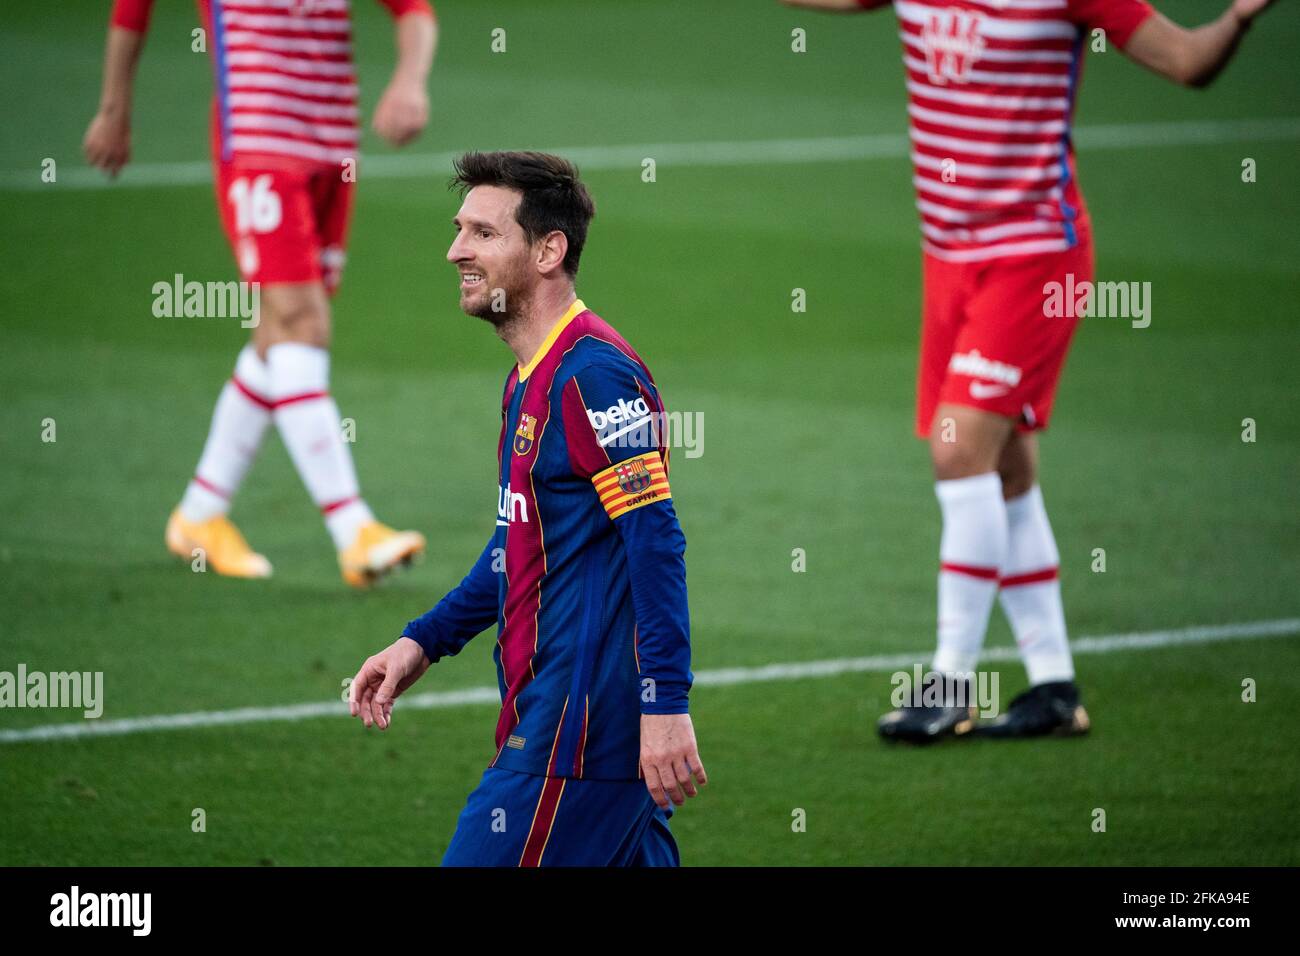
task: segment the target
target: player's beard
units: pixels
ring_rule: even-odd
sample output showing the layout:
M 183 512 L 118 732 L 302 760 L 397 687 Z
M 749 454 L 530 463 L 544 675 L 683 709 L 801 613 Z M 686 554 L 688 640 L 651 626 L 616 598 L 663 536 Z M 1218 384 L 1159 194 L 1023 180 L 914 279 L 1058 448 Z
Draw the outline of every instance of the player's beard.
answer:
M 482 319 L 493 325 L 499 331 L 515 322 L 518 317 L 526 313 L 530 297 L 527 292 L 526 262 L 513 263 L 498 276 L 489 277 L 484 271 L 484 280 L 481 284 L 481 292 L 468 299 L 462 293 L 460 305 L 465 313 Z

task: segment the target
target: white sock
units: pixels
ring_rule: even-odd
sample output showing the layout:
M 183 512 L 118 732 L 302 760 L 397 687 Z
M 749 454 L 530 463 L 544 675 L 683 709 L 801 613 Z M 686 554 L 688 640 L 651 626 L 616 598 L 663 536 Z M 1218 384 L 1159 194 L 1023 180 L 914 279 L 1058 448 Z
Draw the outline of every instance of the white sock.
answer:
M 940 547 L 941 568 L 938 577 L 938 647 L 933 664 L 934 670 L 945 673 L 964 673 L 973 671 L 980 654 L 1008 547 L 1008 524 L 1000 476 L 991 472 L 970 477 L 936 482 L 935 489 L 941 508 L 943 524 Z
M 240 351 L 231 381 L 226 383 L 217 401 L 206 442 L 194 476 L 186 490 L 180 505 L 182 517 L 191 522 L 200 522 L 228 513 L 230 504 L 258 450 L 271 419 L 270 384 L 267 368 L 250 343 Z
M 1059 555 L 1039 487 L 1035 485 L 1030 491 L 1006 502 L 1009 530 L 1009 551 L 1001 585 L 1000 602 L 1011 624 L 1031 685 L 1055 681 L 1074 680 L 1074 671 L 1068 643 L 1058 575 Z
M 328 391 L 329 373 L 329 355 L 326 350 L 300 343 L 279 343 L 268 349 L 267 355 L 276 424 L 298 472 L 316 505 L 320 508 L 337 550 L 342 550 L 351 545 L 363 524 L 373 520 L 373 515 L 361 496 L 350 451 L 343 439 L 338 408 Z

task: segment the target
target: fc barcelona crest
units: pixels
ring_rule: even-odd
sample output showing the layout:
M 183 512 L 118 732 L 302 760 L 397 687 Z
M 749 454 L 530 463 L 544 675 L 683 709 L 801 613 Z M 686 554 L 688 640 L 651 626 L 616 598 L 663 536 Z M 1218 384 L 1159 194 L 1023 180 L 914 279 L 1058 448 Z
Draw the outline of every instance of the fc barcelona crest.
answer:
M 514 452 L 519 455 L 525 455 L 531 450 L 535 439 L 535 428 L 537 421 L 535 417 L 522 412 L 515 435 L 513 445 Z
M 648 470 L 643 459 L 639 458 L 632 460 L 616 469 L 619 487 L 627 494 L 636 495 L 646 490 L 652 484 L 652 475 Z

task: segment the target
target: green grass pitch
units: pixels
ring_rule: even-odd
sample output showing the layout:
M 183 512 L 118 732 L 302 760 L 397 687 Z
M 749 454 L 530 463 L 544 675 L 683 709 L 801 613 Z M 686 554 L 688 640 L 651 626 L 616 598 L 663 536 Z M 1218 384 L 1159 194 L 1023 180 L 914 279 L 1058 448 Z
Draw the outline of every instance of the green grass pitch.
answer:
M 428 560 L 375 593 L 353 594 L 340 583 L 328 539 L 277 438 L 269 438 L 232 515 L 277 568 L 274 580 L 247 584 L 189 572 L 162 549 L 163 524 L 198 459 L 214 399 L 246 334 L 233 321 L 153 318 L 154 281 L 235 275 L 207 184 L 95 190 L 13 184 L 53 157 L 64 180 L 80 163 L 78 143 L 96 102 L 106 4 L 68 1 L 0 11 L 4 249 L 0 275 L 0 669 L 104 671 L 107 719 L 330 700 L 360 663 L 461 578 L 491 525 L 499 390 L 511 357 L 485 327 L 457 311 L 445 166 L 404 178 L 361 178 L 346 278 L 335 303 L 334 394 L 357 428 L 355 454 L 364 492 L 384 520 L 429 534 Z M 585 175 L 598 204 L 578 290 L 649 362 L 672 408 L 704 413 L 703 456 L 673 455 L 674 496 L 687 535 L 695 670 L 927 650 L 932 646 L 938 518 L 924 446 L 910 437 L 921 263 L 907 160 L 901 157 L 792 164 L 754 155 L 728 165 L 659 165 L 655 183 L 642 182 L 639 161 Z M 1296 134 L 1124 149 L 1080 147 L 1080 177 L 1096 226 L 1099 278 L 1152 283 L 1152 326 L 1091 319 L 1078 334 L 1043 450 L 1043 484 L 1061 551 L 1067 616 L 1075 637 L 1296 617 L 1300 567 L 1296 377 L 1300 196 Z M 1080 656 L 1076 664 L 1096 731 L 1085 740 L 886 749 L 873 735 L 890 690 L 885 672 L 696 689 L 692 707 L 711 786 L 672 820 L 686 864 L 1295 864 L 1300 641 L 1293 636 Z M 402 712 L 386 735 L 331 717 L 0 746 L 0 864 L 435 864 L 492 748 L 491 705 Z M 600 3 L 443 0 L 431 127 L 412 151 L 746 141 L 904 132 L 904 94 L 893 15 L 834 19 L 755 0 Z M 1260 20 L 1222 80 L 1208 92 L 1179 91 L 1111 53 L 1088 56 L 1077 118 L 1080 127 L 1196 120 L 1292 120 L 1300 110 L 1300 11 L 1284 3 Z M 136 90 L 135 162 L 204 160 L 211 67 L 189 48 L 193 3 L 159 2 Z M 374 105 L 391 61 L 391 26 L 378 4 L 353 2 L 364 103 Z M 493 684 L 489 636 L 428 674 L 419 691 Z M 4 730 L 77 718 L 66 712 L 3 710 Z M 1184 23 L 1208 20 L 1220 3 L 1170 0 L 1159 6 Z M 1014 663 L 1001 666 L 1003 703 L 1024 681 Z M 790 52 L 792 28 L 807 29 L 807 53 Z M 507 30 L 507 53 L 490 52 L 495 27 Z M 806 289 L 807 312 L 791 312 L 792 289 Z M 1258 701 L 1242 703 L 1242 679 L 1257 681 Z M 207 811 L 206 833 L 190 832 L 193 809 Z M 1244 158 L 1256 161 L 1257 182 L 1241 182 Z M 1107 832 L 1092 832 L 1094 809 L 1106 809 Z M 807 571 L 791 571 L 793 549 L 805 549 Z M 55 419 L 57 442 L 40 440 L 45 418 Z M 1091 571 L 1095 548 L 1106 549 L 1106 572 Z M 1011 641 L 999 616 L 989 644 Z

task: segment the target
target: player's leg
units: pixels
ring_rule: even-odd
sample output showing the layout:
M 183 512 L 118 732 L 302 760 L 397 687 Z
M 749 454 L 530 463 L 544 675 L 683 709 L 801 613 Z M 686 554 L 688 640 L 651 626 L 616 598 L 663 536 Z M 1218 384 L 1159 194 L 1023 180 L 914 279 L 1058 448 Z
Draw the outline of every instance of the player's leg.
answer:
M 530 837 L 543 826 L 549 828 L 558 800 L 562 799 L 562 781 L 549 782 L 551 778 L 491 768 L 484 772 L 479 784 L 468 798 L 440 865 L 450 867 L 518 867 Z
M 319 280 L 299 283 L 272 283 L 261 289 L 261 321 L 254 333 L 254 343 L 267 364 L 274 421 L 294 465 L 316 506 L 320 508 L 338 551 L 348 546 L 362 526 L 373 518 L 360 495 L 354 465 L 343 437 L 338 410 L 329 390 L 330 306 L 323 284 Z
M 1002 270 L 990 301 L 1001 301 L 1016 319 L 1009 328 L 1010 361 L 1021 373 L 1012 394 L 1022 409 L 1016 432 L 1005 447 L 999 465 L 1007 501 L 1008 551 L 999 593 L 1029 675 L 1030 689 L 1014 698 L 1001 716 L 976 728 L 982 735 L 1029 736 L 1047 733 L 1075 734 L 1087 732 L 1089 724 L 1075 683 L 1058 578 L 1059 555 L 1038 482 L 1038 445 L 1035 431 L 1048 426 L 1057 385 L 1076 326 L 1075 319 L 1044 316 L 1040 306 L 1047 284 L 1090 281 L 1093 276 L 1092 246 L 1087 230 L 1081 229 L 1076 246 L 1064 252 L 1026 257 Z M 1015 303 L 1029 303 L 1040 308 L 1015 308 Z
M 252 551 L 226 514 L 261 444 L 271 420 L 270 384 L 267 366 L 251 342 L 239 353 L 232 376 L 219 395 L 199 463 L 181 501 L 168 520 L 165 538 L 168 549 L 189 562 L 202 551 L 207 565 L 219 574 L 243 577 L 267 577 L 273 569 L 265 557 Z M 244 201 L 252 179 L 228 164 L 218 163 L 214 179 L 220 220 L 236 255 L 243 281 L 256 281 L 262 265 Z
M 1074 672 L 1068 643 L 1059 583 L 1059 555 L 1037 479 L 1038 442 L 1035 433 L 1014 433 L 1004 450 L 999 466 L 1006 498 L 1009 529 L 1009 548 L 1000 588 L 1000 602 L 1009 621 L 1032 685 L 1061 681 L 1073 682 Z
M 1048 733 L 1078 734 L 1087 732 L 1090 721 L 1080 702 L 1068 640 L 1059 579 L 1059 554 L 1037 478 L 1038 442 L 1033 432 L 1016 432 L 1008 442 L 999 465 L 1007 502 L 1009 547 L 999 595 L 1028 674 L 1030 689 L 1014 698 L 1006 712 L 997 719 L 977 728 L 983 736 L 1030 736 Z
M 937 650 L 920 700 L 884 716 L 877 727 L 884 738 L 925 744 L 948 735 L 966 735 L 974 726 L 970 678 L 980 655 L 1008 544 L 1007 516 L 997 466 L 1000 450 L 1014 424 L 1002 415 L 946 401 L 937 406 L 931 436 L 931 455 L 942 520 L 937 587 Z
M 677 846 L 667 823 L 672 811 L 662 811 L 655 804 L 642 780 L 597 780 L 569 779 L 561 782 L 562 790 L 549 814 L 544 791 L 519 864 L 527 866 L 586 866 L 591 867 L 678 866 L 679 861 Z
M 938 704 L 913 701 L 881 717 L 877 730 L 884 739 L 923 743 L 969 731 L 973 725 L 966 677 L 979 657 L 1007 546 L 1007 520 L 997 466 L 1002 448 L 1012 429 L 1014 416 L 1000 405 L 989 407 L 985 391 L 969 392 L 968 369 L 956 359 L 975 351 L 986 315 L 970 310 L 981 273 L 972 267 L 925 257 L 923 326 L 917 397 L 917 434 L 928 439 L 942 521 L 939 555 L 937 649 L 929 682 L 940 683 Z M 915 688 L 928 701 L 935 700 L 936 688 Z
M 678 848 L 668 824 L 669 813 L 655 806 L 652 816 L 626 865 L 637 867 L 680 867 L 680 857 Z
M 650 797 L 642 780 L 614 781 L 556 778 L 489 768 L 467 802 L 442 862 L 442 866 L 545 867 L 679 866 L 678 849 L 667 823 L 670 812 L 661 811 Z
M 366 587 L 399 566 L 408 564 L 423 553 L 426 543 L 423 535 L 415 531 L 397 531 L 370 517 L 353 533 L 348 521 L 340 516 L 345 534 L 334 534 L 341 570 L 345 581 L 355 587 Z M 325 292 L 331 297 L 336 291 L 341 280 L 355 184 L 339 170 L 330 169 L 314 174 L 309 185 L 311 196 L 315 241 L 315 262 Z M 342 444 L 343 451 L 351 464 L 351 456 L 346 444 Z
M 933 665 L 935 671 L 947 674 L 972 673 L 980 655 L 1008 549 L 1008 519 L 998 467 L 1002 451 L 1014 429 L 1012 420 L 1002 415 L 964 405 L 941 403 L 936 412 L 930 446 L 942 523 L 938 585 L 938 646 Z
M 207 565 L 219 574 L 241 577 L 268 577 L 272 570 L 269 560 L 251 550 L 226 514 L 259 448 L 271 419 L 267 369 L 250 343 L 240 352 L 232 376 L 219 394 L 207 438 L 195 472 L 178 506 L 169 520 L 165 537 L 169 550 L 188 561 L 194 559 L 196 550 L 203 552 Z
M 254 334 L 259 354 L 264 354 L 269 376 L 273 418 L 298 473 L 322 516 L 337 550 L 345 579 L 355 586 L 363 586 L 422 551 L 425 540 L 416 532 L 397 532 L 378 523 L 361 493 L 349 445 L 344 439 L 339 410 L 330 392 L 330 303 L 322 280 L 300 283 L 275 283 L 263 287 L 261 295 L 262 320 Z

